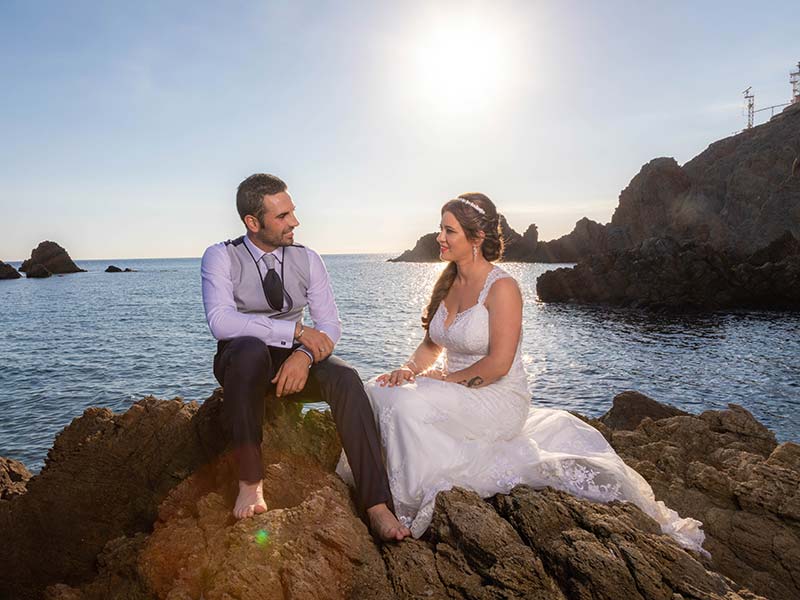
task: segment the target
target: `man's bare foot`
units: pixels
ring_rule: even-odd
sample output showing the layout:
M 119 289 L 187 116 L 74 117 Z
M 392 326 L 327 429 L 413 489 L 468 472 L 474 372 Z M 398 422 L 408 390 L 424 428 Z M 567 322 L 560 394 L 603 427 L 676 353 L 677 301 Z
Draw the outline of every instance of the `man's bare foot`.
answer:
M 267 511 L 267 506 L 264 500 L 263 495 L 262 481 L 253 484 L 239 480 L 239 493 L 233 511 L 234 516 L 238 519 L 251 517 L 255 514 L 263 513 Z
M 373 506 L 366 510 L 370 523 L 370 530 L 383 541 L 399 541 L 411 535 L 410 530 L 401 524 L 385 503 Z

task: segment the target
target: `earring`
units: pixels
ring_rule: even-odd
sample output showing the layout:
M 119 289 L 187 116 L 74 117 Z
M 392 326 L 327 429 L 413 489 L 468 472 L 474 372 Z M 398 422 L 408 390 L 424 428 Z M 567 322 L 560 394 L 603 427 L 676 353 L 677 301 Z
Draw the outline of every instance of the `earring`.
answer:
M 473 247 L 473 262 L 475 262 L 478 252 L 478 246 L 476 245 L 474 246 Z

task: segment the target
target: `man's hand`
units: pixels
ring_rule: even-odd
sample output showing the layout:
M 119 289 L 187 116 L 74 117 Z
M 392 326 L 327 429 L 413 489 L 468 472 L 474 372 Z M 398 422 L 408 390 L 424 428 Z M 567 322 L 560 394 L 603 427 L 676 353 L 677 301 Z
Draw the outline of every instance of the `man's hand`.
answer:
M 294 351 L 281 366 L 276 375 L 271 382 L 276 384 L 276 396 L 280 397 L 292 394 L 301 391 L 305 386 L 308 377 L 309 369 L 311 362 L 309 357 L 304 352 L 298 351 Z
M 296 339 L 312 353 L 314 357 L 314 362 L 319 362 L 327 358 L 333 352 L 334 344 L 330 337 L 325 333 L 319 330 L 309 327 L 305 327 L 301 337 Z

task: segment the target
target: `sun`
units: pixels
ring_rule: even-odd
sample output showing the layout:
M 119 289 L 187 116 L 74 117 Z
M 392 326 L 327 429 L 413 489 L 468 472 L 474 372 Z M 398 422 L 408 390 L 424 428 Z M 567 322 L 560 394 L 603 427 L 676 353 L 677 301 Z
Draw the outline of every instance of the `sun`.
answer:
M 514 57 L 509 37 L 496 25 L 474 17 L 470 19 L 443 21 L 423 32 L 414 48 L 413 65 L 418 94 L 422 100 L 431 106 L 452 112 L 463 113 L 475 112 L 495 106 L 499 98 L 508 93 L 513 72 Z

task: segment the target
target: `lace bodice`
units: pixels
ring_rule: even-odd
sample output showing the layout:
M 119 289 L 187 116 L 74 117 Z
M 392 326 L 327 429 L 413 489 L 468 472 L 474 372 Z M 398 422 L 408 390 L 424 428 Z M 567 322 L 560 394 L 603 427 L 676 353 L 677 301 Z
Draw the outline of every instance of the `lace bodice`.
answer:
M 497 280 L 512 277 L 507 272 L 495 265 L 487 277 L 476 304 L 457 314 L 449 327 L 445 324 L 448 318 L 448 310 L 443 300 L 439 305 L 430 324 L 429 332 L 432 341 L 444 349 L 445 371 L 449 372 L 461 370 L 468 367 L 488 354 L 489 350 L 489 314 L 484 303 L 492 286 Z M 524 382 L 525 376 L 521 361 L 522 334 L 521 334 L 510 375 L 522 376 Z

